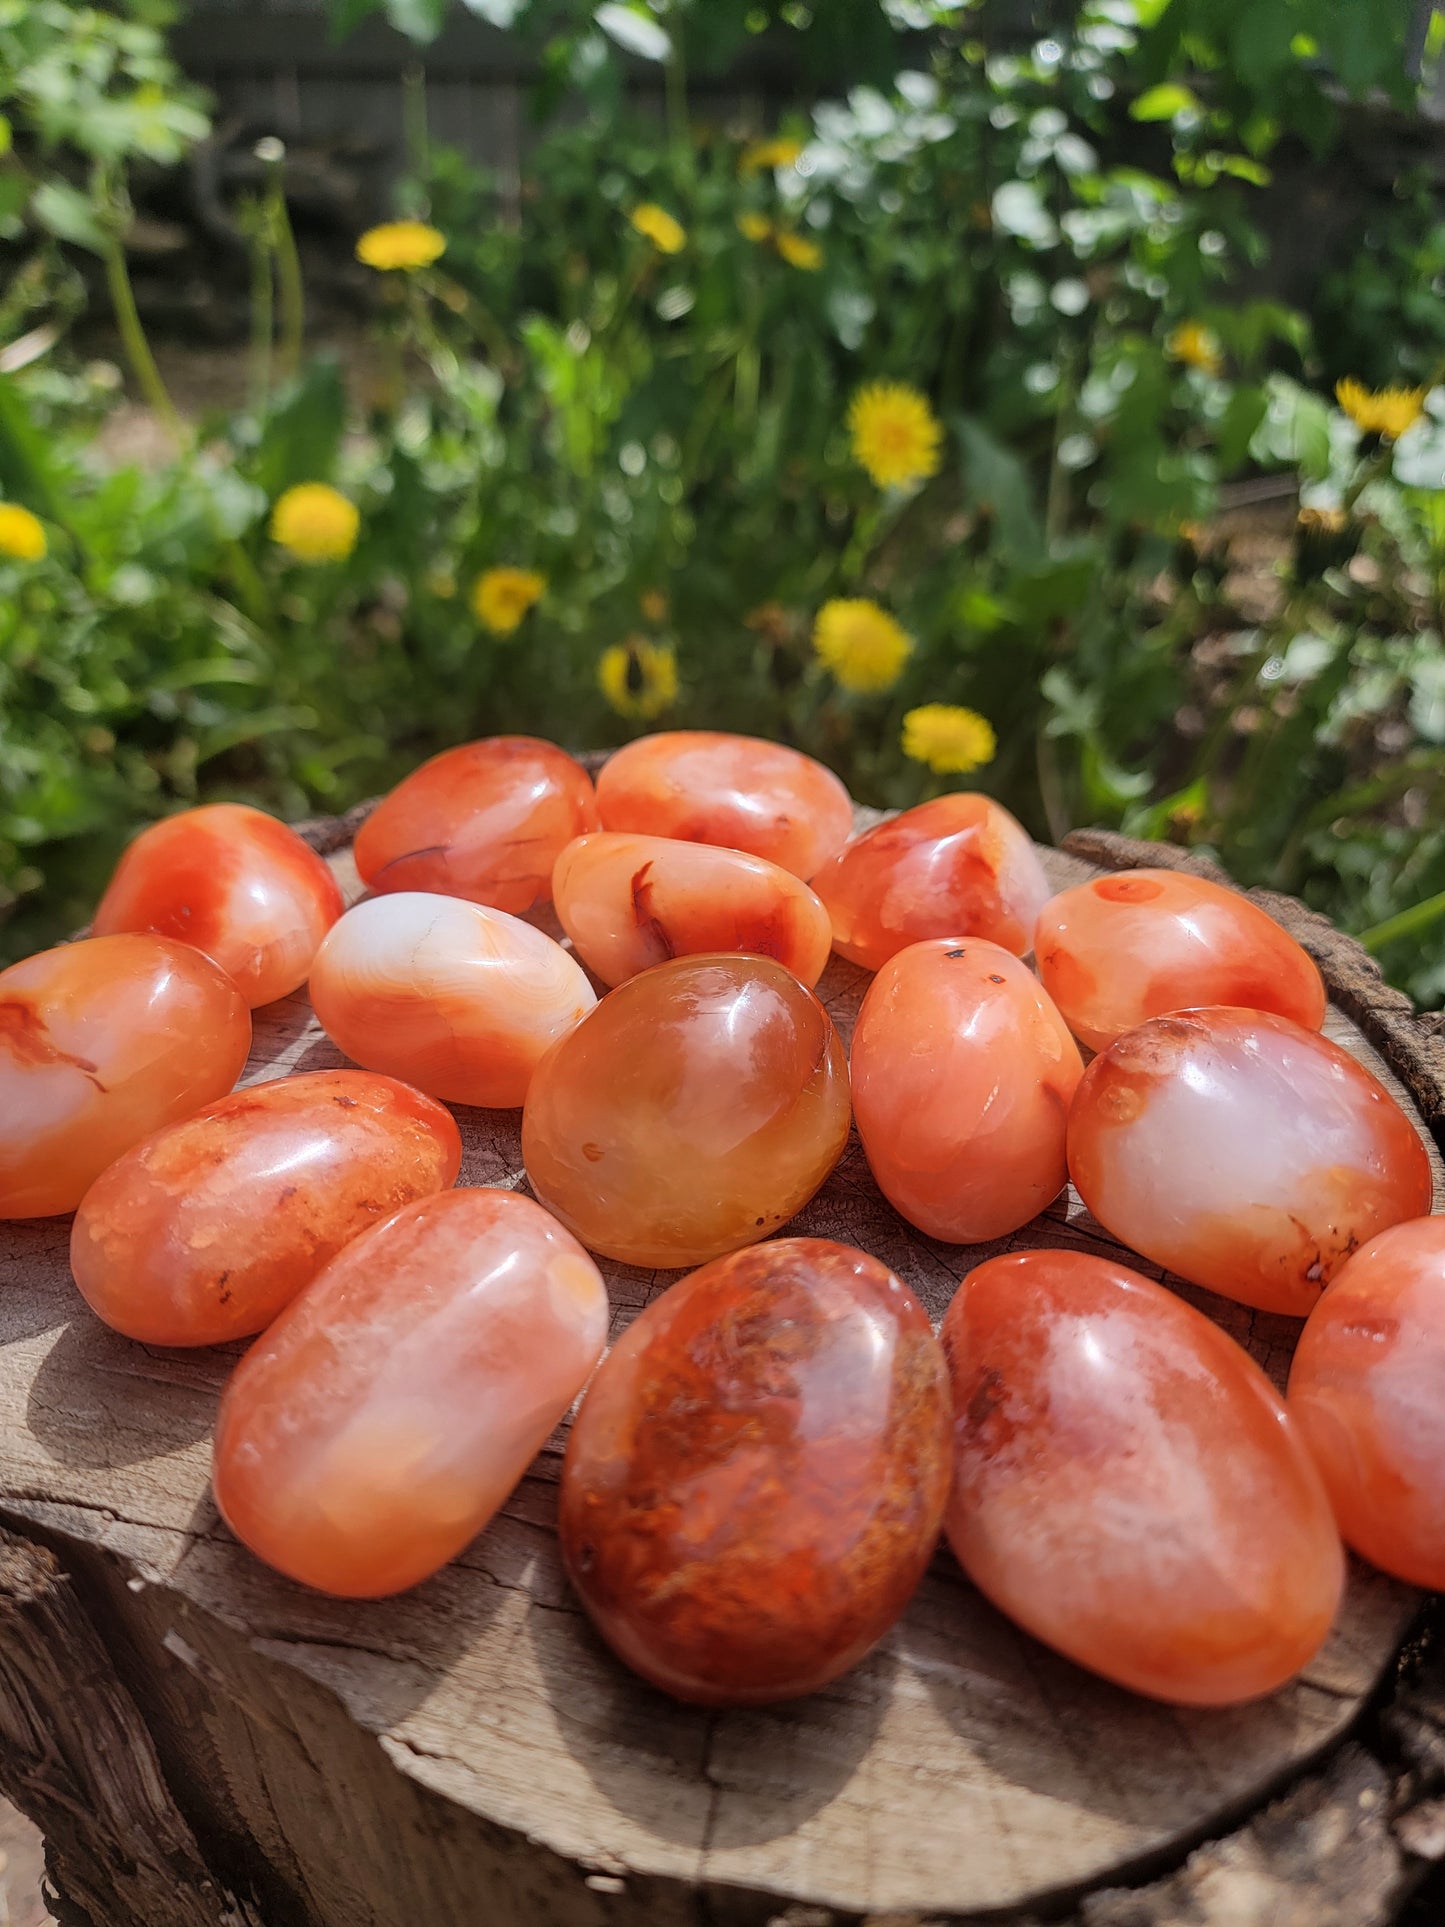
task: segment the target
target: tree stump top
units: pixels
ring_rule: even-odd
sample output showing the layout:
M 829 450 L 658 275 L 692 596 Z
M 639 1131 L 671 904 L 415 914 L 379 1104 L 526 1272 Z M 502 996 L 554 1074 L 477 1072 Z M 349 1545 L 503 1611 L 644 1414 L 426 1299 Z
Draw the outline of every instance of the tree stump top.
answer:
M 558 1431 L 497 1519 L 451 1567 L 408 1595 L 375 1603 L 336 1602 L 293 1585 L 252 1560 L 220 1523 L 209 1492 L 209 1436 L 219 1390 L 240 1350 L 169 1352 L 128 1343 L 92 1319 L 68 1278 L 68 1219 L 0 1225 L 0 1522 L 52 1549 L 75 1580 L 164 1778 L 209 1858 L 271 1923 L 594 1923 L 768 1922 L 792 1904 L 847 1916 L 1019 1914 L 1168 1863 L 1267 1797 L 1345 1732 L 1396 1651 L 1418 1603 L 1412 1591 L 1354 1562 L 1336 1631 L 1302 1678 L 1260 1704 L 1220 1712 L 1153 1705 L 1093 1678 L 1020 1633 L 981 1598 L 943 1550 L 899 1625 L 869 1661 L 820 1694 L 779 1708 L 717 1713 L 677 1705 L 628 1674 L 595 1637 L 562 1578 L 553 1525 L 564 1429 Z M 1326 1032 L 1379 1075 L 1420 1123 L 1445 1198 L 1435 1131 L 1445 1130 L 1445 1043 L 1349 941 L 1287 899 L 1259 899 L 1315 953 L 1332 990 Z M 994 1252 L 1048 1244 L 1097 1251 L 1161 1277 L 1090 1220 L 1072 1191 L 1021 1232 L 990 1247 L 943 1247 L 905 1225 L 878 1194 L 855 1136 L 838 1170 L 788 1232 L 858 1243 L 906 1278 L 938 1321 L 962 1273 Z M 299 995 L 259 1012 L 246 1082 L 344 1063 Z M 523 1186 L 518 1114 L 457 1110 L 466 1148 L 460 1183 Z M 1300 1322 L 1247 1309 L 1169 1279 L 1283 1381 Z M 1091 833 L 1043 856 L 1055 884 L 1173 854 Z M 676 1277 L 600 1261 L 614 1304 L 613 1336 Z M 819 992 L 846 1037 L 868 977 L 835 958 Z M 346 820 L 309 831 L 354 896 Z M 177 1920 L 249 1920 L 225 1898 Z M 17 1741 L 0 1689 L 0 1749 Z

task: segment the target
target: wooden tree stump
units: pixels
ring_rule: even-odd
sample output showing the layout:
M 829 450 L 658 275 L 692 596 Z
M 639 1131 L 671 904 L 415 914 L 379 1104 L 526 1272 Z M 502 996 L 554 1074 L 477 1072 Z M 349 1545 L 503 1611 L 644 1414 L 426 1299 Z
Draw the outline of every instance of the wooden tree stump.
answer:
M 1422 1602 L 1413 1592 L 1356 1563 L 1336 1631 L 1301 1679 L 1258 1706 L 1209 1713 L 1168 1709 L 1114 1690 L 1036 1644 L 987 1606 L 942 1552 L 902 1621 L 872 1660 L 814 1698 L 776 1709 L 721 1713 L 678 1706 L 626 1673 L 594 1636 L 562 1579 L 553 1530 L 561 1430 L 493 1525 L 449 1569 L 405 1597 L 341 1603 L 304 1591 L 257 1564 L 220 1524 L 209 1491 L 209 1436 L 218 1393 L 239 1349 L 179 1353 L 129 1344 L 90 1317 L 68 1277 L 66 1220 L 0 1225 L 0 1782 L 47 1832 L 50 1869 L 70 1927 L 746 1927 L 828 1927 L 835 1922 L 1075 1916 L 1080 1926 L 1367 1927 L 1391 1918 L 1445 1824 L 1429 1804 L 1445 1778 L 1445 1691 L 1413 1687 L 1414 1752 L 1398 1740 L 1390 1763 L 1343 1741 L 1390 1669 Z M 1445 1190 L 1445 1037 L 1385 986 L 1365 953 L 1295 904 L 1261 899 L 1317 955 L 1333 993 L 1327 1030 L 1386 1081 L 1418 1119 Z M 993 1251 L 1047 1244 L 1120 1254 L 1071 1193 L 1018 1235 L 987 1248 L 942 1247 L 912 1230 L 880 1199 L 857 1143 L 792 1231 L 858 1243 L 892 1265 L 940 1317 L 963 1271 Z M 300 996 L 259 1013 L 247 1081 L 342 1063 Z M 518 1113 L 462 1112 L 465 1183 L 522 1186 Z M 1282 1381 L 1299 1324 L 1182 1287 Z M 1057 885 L 1140 861 L 1188 863 L 1176 853 L 1091 833 L 1044 857 Z M 604 1263 L 618 1331 L 676 1276 Z M 819 990 L 846 1036 L 867 978 L 835 959 Z M 307 827 L 350 888 L 349 819 Z

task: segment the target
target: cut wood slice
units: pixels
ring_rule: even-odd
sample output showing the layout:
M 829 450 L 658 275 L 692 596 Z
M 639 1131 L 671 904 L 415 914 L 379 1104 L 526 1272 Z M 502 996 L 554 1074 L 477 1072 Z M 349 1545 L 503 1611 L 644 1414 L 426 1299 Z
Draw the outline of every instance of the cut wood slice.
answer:
M 1355 1564 L 1336 1631 L 1303 1677 L 1262 1704 L 1226 1711 L 1178 1711 L 1114 1690 L 1030 1640 L 986 1604 L 943 1551 L 899 1625 L 870 1660 L 822 1694 L 776 1709 L 717 1713 L 676 1705 L 629 1675 L 597 1640 L 562 1578 L 553 1526 L 563 1433 L 555 1435 L 501 1515 L 452 1567 L 407 1596 L 376 1603 L 335 1602 L 292 1585 L 255 1562 L 220 1524 L 209 1493 L 209 1429 L 233 1352 L 168 1353 L 127 1343 L 90 1317 L 68 1277 L 66 1220 L 0 1225 L 0 1519 L 12 1535 L 0 1558 L 0 1777 L 49 1833 L 53 1873 L 77 1920 L 117 1927 L 266 1922 L 267 1927 L 508 1927 L 805 1921 L 876 1915 L 1010 1917 L 1171 1864 L 1287 1784 L 1347 1729 L 1398 1648 L 1419 1601 L 1408 1589 Z M 880 1199 L 857 1143 L 791 1231 L 858 1244 L 895 1268 L 939 1319 L 965 1270 L 993 1251 L 1051 1245 L 1104 1252 L 1159 1277 L 1099 1230 L 1071 1193 L 1013 1238 L 983 1249 L 940 1246 L 912 1230 Z M 1334 997 L 1326 1031 L 1378 1074 L 1416 1118 L 1443 1177 L 1429 1125 L 1445 1120 L 1445 1048 L 1357 948 L 1297 906 L 1266 900 L 1321 961 Z M 259 1012 L 248 1081 L 343 1063 L 300 996 Z M 517 1113 L 463 1112 L 463 1183 L 523 1186 Z M 1180 1284 L 1282 1383 L 1298 1322 L 1245 1309 Z M 1178 854 L 1095 836 L 1044 856 L 1055 884 Z M 604 1263 L 617 1332 L 676 1277 Z M 819 991 L 846 1036 L 868 978 L 834 960 Z M 347 819 L 307 828 L 355 895 Z

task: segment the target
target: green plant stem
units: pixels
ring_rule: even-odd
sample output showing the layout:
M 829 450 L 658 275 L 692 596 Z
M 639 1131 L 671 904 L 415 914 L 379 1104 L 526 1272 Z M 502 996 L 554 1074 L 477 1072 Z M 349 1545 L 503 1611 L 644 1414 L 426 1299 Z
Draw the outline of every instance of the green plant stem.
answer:
M 1445 918 L 1445 892 L 1441 892 L 1361 933 L 1358 940 L 1373 955 L 1400 938 L 1420 935 Z
M 402 98 L 404 143 L 408 170 L 419 181 L 424 180 L 429 168 L 429 137 L 425 70 L 418 61 L 407 66 L 402 75 Z
M 252 406 L 258 414 L 264 414 L 269 402 L 271 383 L 271 365 L 274 330 L 274 286 L 268 210 L 257 210 L 254 230 L 251 237 L 251 357 L 250 380 Z
M 677 164 L 684 173 L 691 174 L 693 161 L 691 135 L 688 116 L 686 70 L 681 38 L 681 23 L 676 11 L 670 23 L 671 50 L 664 67 L 665 107 L 670 144 Z
M 273 187 L 272 213 L 277 287 L 280 312 L 280 334 L 277 358 L 278 371 L 283 379 L 293 379 L 299 371 L 305 336 L 305 295 L 301 265 L 285 196 L 283 174 L 278 166 Z
M 107 229 L 104 259 L 107 287 L 116 321 L 126 355 L 145 400 L 180 445 L 187 440 L 184 427 L 155 362 L 137 308 L 120 235 Z

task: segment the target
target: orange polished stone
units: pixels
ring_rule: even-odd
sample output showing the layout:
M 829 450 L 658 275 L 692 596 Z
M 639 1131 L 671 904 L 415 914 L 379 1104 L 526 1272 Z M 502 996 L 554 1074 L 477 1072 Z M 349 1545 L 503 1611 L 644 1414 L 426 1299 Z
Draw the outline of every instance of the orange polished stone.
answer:
M 1430 1163 L 1418 1131 L 1380 1083 L 1342 1048 L 1282 1017 L 1222 1007 L 1156 1018 L 1121 1038 L 1091 1063 L 1078 1088 L 1068 1123 L 1069 1172 L 1092 1215 L 1133 1249 L 1189 1280 L 1249 1305 L 1304 1317 L 1353 1250 L 1391 1224 L 1429 1211 L 1432 1189 Z
M 250 1012 L 232 979 L 200 951 L 163 937 L 140 933 L 92 938 L 39 953 L 0 972 L 0 1218 L 40 1217 L 74 1210 L 98 1173 L 139 1140 L 231 1090 L 246 1062 L 251 1040 Z
M 908 947 L 883 965 L 862 1002 L 850 1051 L 853 1109 L 869 1164 L 885 1196 L 908 1221 L 939 1240 L 971 1244 L 1000 1236 L 1024 1225 L 1056 1197 L 1066 1182 L 1065 1132 L 1068 1109 L 1083 1070 L 1080 1054 L 1060 1015 L 1028 969 L 1008 951 L 983 939 L 941 939 Z
M 602 827 L 721 846 L 755 854 L 806 880 L 844 844 L 852 832 L 852 807 L 844 786 L 827 768 L 792 748 L 759 739 L 707 731 L 676 731 L 644 736 L 616 752 L 598 773 L 597 791 Z
M 578 955 L 605 984 L 614 985 L 653 965 L 681 955 L 732 951 L 773 957 L 809 987 L 816 985 L 831 952 L 831 925 L 820 901 L 800 878 L 760 857 L 702 844 L 626 833 L 603 832 L 577 839 L 562 852 L 552 878 L 557 914 Z
M 910 1291 L 878 1261 L 857 1250 L 817 1239 L 777 1240 L 715 1261 L 664 1292 L 626 1331 L 594 1379 L 570 1435 L 562 1479 L 559 1526 L 566 1569 L 598 1629 L 624 1662 L 680 1699 L 714 1705 L 760 1704 L 813 1692 L 861 1660 L 898 1619 L 936 1544 L 949 1482 L 949 1411 L 945 1364 L 926 1315 Z
M 169 1347 L 224 1343 L 262 1330 L 347 1242 L 403 1205 L 454 1184 L 462 1156 L 458 1128 L 444 1107 L 408 1086 L 368 1072 L 340 1070 L 293 1076 L 251 1086 L 146 1139 L 107 1168 L 85 1194 L 73 1225 L 70 1252 L 73 1277 L 92 1309 L 112 1328 L 143 1342 Z
M 574 837 L 599 827 L 596 793 L 587 771 L 555 745 L 533 738 L 504 736 L 468 743 L 431 758 L 399 783 L 362 824 L 353 843 L 358 872 L 372 893 L 415 891 L 455 896 L 519 915 L 550 898 L 552 869 L 559 851 Z
M 442 895 L 411 892 L 374 898 L 356 905 L 341 918 L 319 950 L 311 972 L 310 997 L 317 1017 L 337 1046 L 360 1065 L 400 1078 L 446 1101 L 492 1108 L 520 1106 L 535 1066 L 549 1046 L 597 1002 L 581 966 L 564 948 L 533 926 L 503 912 Z
M 1007 811 L 986 796 L 959 791 L 920 805 L 863 833 L 813 876 L 812 885 L 830 913 L 836 950 L 848 960 L 874 971 L 905 946 L 937 937 L 983 937 L 1020 956 L 1030 948 L 1036 919 L 1052 891 L 1027 833 Z
M 193 945 L 215 961 L 235 981 L 252 1008 L 294 992 L 305 980 L 318 944 L 343 910 L 343 897 L 326 863 L 289 827 L 257 809 L 218 803 L 183 812 L 144 829 L 125 851 L 94 915 L 93 935 L 148 931 Z
M 844 1049 L 821 1003 L 778 963 L 759 957 L 707 956 L 661 964 L 616 989 L 541 1060 L 523 1110 L 522 1148 L 527 1174 L 538 1196 L 589 1248 L 624 1262 L 658 1268 L 692 1266 L 768 1236 L 809 1201 L 842 1153 L 851 1120 Z
M 1309 1662 L 1330 1629 L 1341 1593 L 1345 1563 L 1325 1491 L 1298 1433 L 1264 1374 L 1231 1338 L 1172 1292 L 1103 1259 L 1072 1252 L 1030 1251 L 991 1259 L 965 1277 L 944 1319 L 942 1336 L 950 1367 L 954 1415 L 954 1480 L 945 1529 L 963 1568 L 984 1594 L 1026 1630 L 1085 1667 L 1137 1692 L 1184 1705 L 1217 1706 L 1250 1700 L 1275 1690 Z
M 586 1382 L 606 1342 L 609 1302 L 598 1269 L 572 1238 L 533 1202 L 510 1191 L 462 1188 L 411 1204 L 346 1246 L 248 1351 L 227 1386 L 217 1419 L 213 1478 L 217 1502 L 230 1528 L 253 1553 L 295 1580 L 336 1595 L 373 1599 L 416 1585 L 456 1556 L 498 1511 Z
M 1310 957 L 1272 918 L 1239 893 L 1195 877 L 1163 870 L 1146 869 L 1091 879 L 1052 898 L 1039 917 L 1033 945 L 1040 977 L 1077 1038 L 1096 1052 L 1155 1015 L 1202 1006 L 1232 1006 L 1273 1012 L 1317 1031 L 1323 1022 L 1327 1002 L 1321 975 Z
M 1426 1588 L 1445 1589 L 1445 1219 L 1430 1217 L 1399 1224 L 1381 1233 L 1349 1259 L 1311 1313 L 1300 1338 L 1289 1378 L 1288 1405 L 1325 1480 L 1343 1536 L 1358 1553 L 1397 1577 Z

